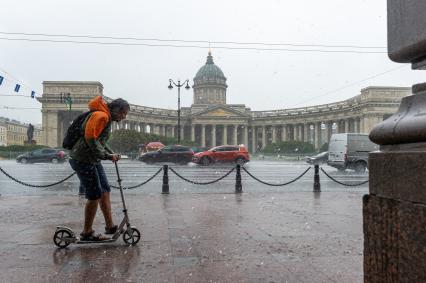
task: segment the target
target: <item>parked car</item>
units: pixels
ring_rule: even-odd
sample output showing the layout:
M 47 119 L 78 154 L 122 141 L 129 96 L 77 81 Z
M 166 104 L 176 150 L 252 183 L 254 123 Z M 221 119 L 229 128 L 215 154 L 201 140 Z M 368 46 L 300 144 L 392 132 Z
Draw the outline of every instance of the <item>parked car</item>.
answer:
M 66 161 L 68 157 L 68 155 L 65 151 L 61 149 L 57 149 L 45 148 L 46 149 L 41 149 L 30 152 L 20 155 L 16 158 L 17 162 L 25 164 L 27 163 L 31 163 L 46 162 L 58 163 Z
M 327 163 L 328 159 L 328 151 L 325 151 L 313 156 L 307 156 L 305 157 L 305 161 L 310 164 L 318 164 Z
M 207 151 L 201 152 L 194 154 L 193 161 L 195 163 L 203 165 L 208 165 L 212 163 L 221 162 L 235 162 L 240 164 L 244 164 L 250 160 L 249 154 L 247 150 L 244 146 L 238 145 L 222 145 L 224 146 L 219 146 L 211 148 Z
M 185 164 L 191 162 L 194 153 L 189 147 L 185 146 L 175 145 L 170 146 L 166 146 L 156 151 L 147 152 L 143 154 L 139 157 L 139 160 L 146 163 L 165 162 L 171 162 Z
M 327 164 L 342 171 L 346 169 L 352 169 L 358 172 L 364 172 L 368 166 L 368 153 L 379 149 L 379 146 L 370 141 L 367 134 L 347 133 L 342 133 L 338 134 L 332 134 L 329 145 L 329 155 Z

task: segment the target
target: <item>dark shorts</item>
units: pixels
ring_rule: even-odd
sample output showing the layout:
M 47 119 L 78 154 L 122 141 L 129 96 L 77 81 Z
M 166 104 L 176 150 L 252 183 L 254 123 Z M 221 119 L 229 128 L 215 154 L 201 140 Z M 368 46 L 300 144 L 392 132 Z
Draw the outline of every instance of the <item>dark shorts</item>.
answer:
M 93 164 L 80 162 L 70 158 L 69 162 L 72 168 L 76 172 L 81 184 L 85 190 L 85 197 L 89 200 L 96 200 L 100 198 L 103 192 L 110 192 L 110 186 L 107 179 L 104 169 L 101 163 Z

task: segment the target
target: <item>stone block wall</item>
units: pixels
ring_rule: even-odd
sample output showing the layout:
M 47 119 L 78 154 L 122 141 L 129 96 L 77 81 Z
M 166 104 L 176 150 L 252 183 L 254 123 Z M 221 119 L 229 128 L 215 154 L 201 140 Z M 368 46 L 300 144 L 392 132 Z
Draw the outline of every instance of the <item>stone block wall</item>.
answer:
M 370 194 L 364 196 L 363 200 L 364 236 L 364 282 L 426 282 L 426 152 L 421 144 L 420 147 L 408 149 L 395 147 L 379 152 L 371 153 L 369 158 L 370 174 Z

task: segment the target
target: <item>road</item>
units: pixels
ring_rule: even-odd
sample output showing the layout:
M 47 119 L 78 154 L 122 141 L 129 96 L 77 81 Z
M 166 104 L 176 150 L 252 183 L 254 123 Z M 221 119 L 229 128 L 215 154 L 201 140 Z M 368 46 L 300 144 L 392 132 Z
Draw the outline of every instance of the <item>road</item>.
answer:
M 43 163 L 33 164 L 20 164 L 10 160 L 4 160 L 0 162 L 0 167 L 14 177 L 24 182 L 36 185 L 44 185 L 53 183 L 65 178 L 73 172 L 68 163 L 58 164 Z M 310 165 L 302 161 L 283 161 L 253 160 L 244 166 L 254 176 L 268 183 L 277 184 L 288 182 L 302 174 Z M 47 188 L 34 188 L 26 187 L 13 181 L 0 172 L 0 194 L 15 195 L 74 194 L 78 192 L 79 179 L 75 175 L 62 184 Z M 229 176 L 214 184 L 201 186 L 189 183 L 177 177 L 173 172 L 169 171 L 169 179 L 170 193 L 233 193 L 235 189 L 235 172 L 232 172 Z M 303 177 L 291 184 L 284 186 L 269 186 L 259 183 L 242 170 L 242 183 L 244 192 L 257 192 L 262 191 L 266 192 L 295 191 L 312 191 L 314 171 L 312 167 Z M 205 167 L 191 163 L 186 165 L 169 164 L 174 170 L 187 179 L 199 182 L 205 182 L 217 179 L 229 171 L 235 165 L 229 164 L 214 165 Z M 124 187 L 135 186 L 150 178 L 163 164 L 148 165 L 139 161 L 123 160 L 118 163 Z M 322 164 L 323 169 L 336 179 L 344 183 L 355 184 L 368 179 L 368 173 L 356 173 L 352 171 L 339 172 L 334 168 Z M 346 190 L 367 192 L 368 184 L 355 187 L 348 187 L 335 183 L 320 171 L 321 191 L 335 191 Z M 127 192 L 132 194 L 161 192 L 162 172 L 149 183 Z M 117 186 L 115 168 L 111 162 L 105 161 L 103 163 L 111 185 Z

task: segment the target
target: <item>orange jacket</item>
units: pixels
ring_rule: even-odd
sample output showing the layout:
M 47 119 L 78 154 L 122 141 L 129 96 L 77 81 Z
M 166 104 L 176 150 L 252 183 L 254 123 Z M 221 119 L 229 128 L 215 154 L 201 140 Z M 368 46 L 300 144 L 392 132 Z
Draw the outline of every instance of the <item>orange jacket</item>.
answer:
M 108 107 L 106 103 L 101 96 L 97 96 L 90 101 L 88 105 L 90 110 L 93 112 L 90 117 L 87 121 L 85 127 L 85 137 L 86 141 L 90 141 L 92 139 L 98 139 L 100 135 L 110 121 L 111 119 L 111 115 Z
M 90 101 L 88 105 L 92 112 L 88 117 L 84 124 L 84 137 L 80 138 L 74 146 L 70 153 L 71 158 L 84 163 L 96 163 L 100 160 L 110 159 L 111 155 L 113 152 L 107 145 L 107 141 L 109 137 L 111 128 L 111 115 L 108 106 L 101 96 L 97 96 Z

